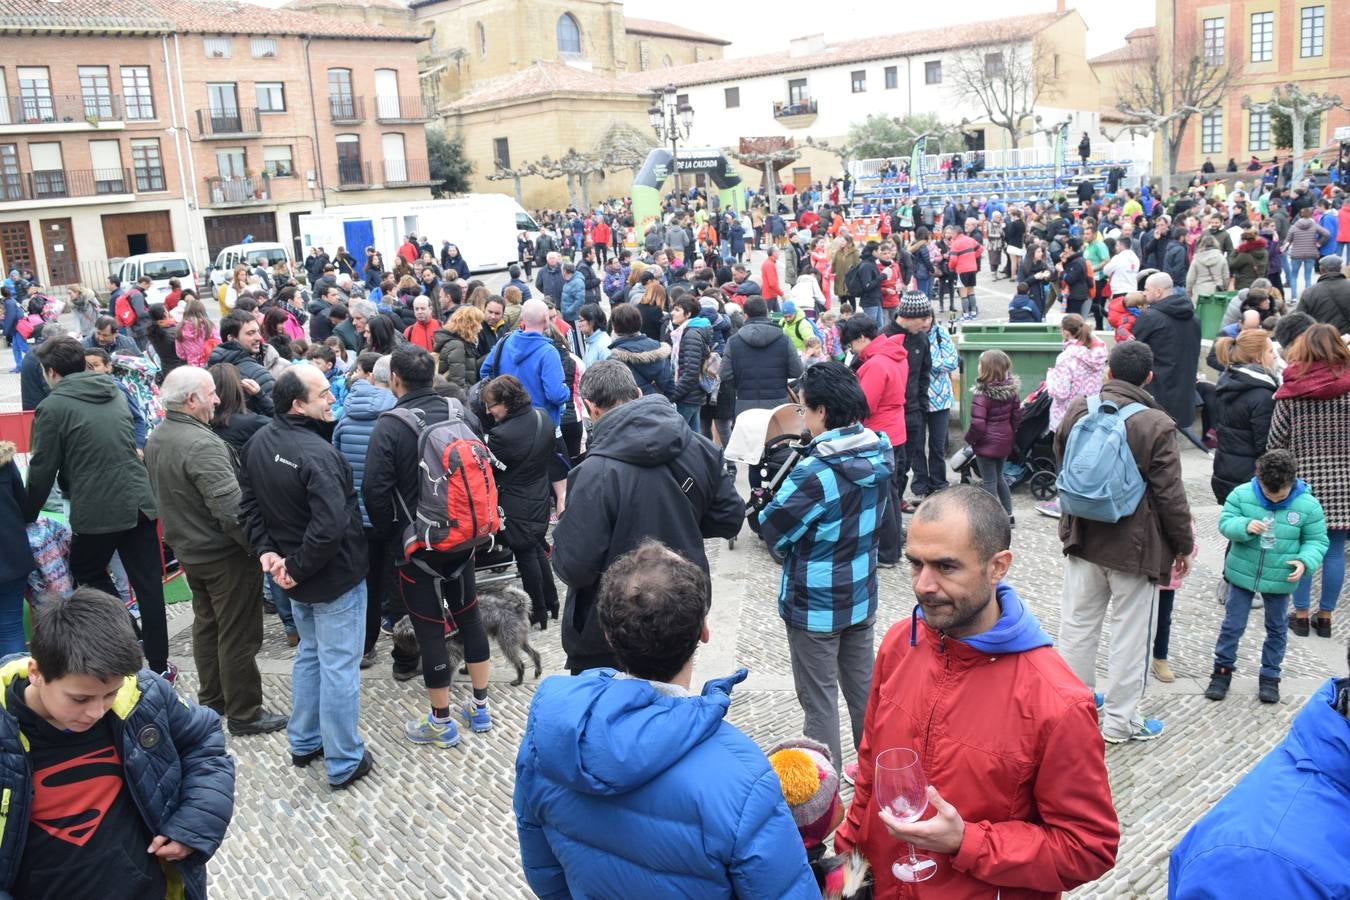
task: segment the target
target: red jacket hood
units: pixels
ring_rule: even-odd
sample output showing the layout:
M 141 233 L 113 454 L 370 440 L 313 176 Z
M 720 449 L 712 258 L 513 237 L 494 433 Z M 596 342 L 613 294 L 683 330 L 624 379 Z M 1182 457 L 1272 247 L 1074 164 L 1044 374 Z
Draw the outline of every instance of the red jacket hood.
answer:
M 905 421 L 905 401 L 908 372 L 907 353 L 903 345 L 903 335 L 888 337 L 880 336 L 869 343 L 859 356 L 862 362 L 856 374 L 868 401 L 869 413 L 863 424 L 875 432 L 885 434 L 894 447 L 907 441 Z
M 1284 371 L 1282 384 L 1275 394 L 1275 399 L 1308 399 L 1325 400 L 1337 398 L 1350 392 L 1350 369 L 1337 372 L 1327 365 L 1322 363 L 1312 364 L 1292 363 Z
M 881 335 L 869 343 L 860 354 L 860 359 L 865 362 L 877 356 L 882 356 L 894 362 L 907 364 L 907 352 L 904 347 L 904 335 L 897 334 L 888 337 Z

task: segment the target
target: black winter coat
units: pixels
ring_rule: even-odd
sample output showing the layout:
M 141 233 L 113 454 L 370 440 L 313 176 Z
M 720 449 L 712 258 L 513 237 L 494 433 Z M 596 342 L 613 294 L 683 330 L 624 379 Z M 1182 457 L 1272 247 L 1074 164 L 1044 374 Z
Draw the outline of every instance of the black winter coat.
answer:
M 485 441 L 495 457 L 506 468 L 497 470 L 496 479 L 500 506 L 504 515 L 503 537 L 509 547 L 522 548 L 538 542 L 545 535 L 549 523 L 551 491 L 548 469 L 555 450 L 554 427 L 549 416 L 541 410 L 528 405 L 493 426 Z
M 1213 478 L 1228 490 L 1247 482 L 1254 476 L 1256 459 L 1266 451 L 1268 433 L 1275 403 L 1274 394 L 1277 387 L 1275 380 L 1264 368 L 1252 365 L 1233 365 L 1220 375 L 1213 401 L 1214 408 L 1213 421 L 1218 435 L 1213 467 Z
M 1148 391 L 1179 427 L 1188 427 L 1194 419 L 1196 403 L 1196 380 L 1200 351 L 1200 326 L 1193 306 L 1183 289 L 1174 288 L 1174 293 L 1147 307 L 1136 320 L 1133 331 L 1135 339 L 1149 344 L 1154 356 L 1153 380 L 1147 386 Z
M 569 588 L 560 627 L 569 670 L 617 665 L 594 611 L 600 577 L 615 560 L 651 537 L 682 557 L 709 571 L 703 543 L 706 538 L 730 538 L 740 532 L 746 508 L 725 471 L 721 452 L 707 439 L 691 431 L 672 404 L 658 396 L 645 396 L 605 413 L 592 428 L 588 454 L 568 475 L 568 505 L 554 533 L 553 568 Z M 687 494 L 680 489 L 686 477 L 695 483 Z
M 251 379 L 257 383 L 260 389 L 257 394 L 245 398 L 250 411 L 269 417 L 274 414 L 272 392 L 275 386 L 275 377 L 236 341 L 232 340 L 217 345 L 210 353 L 207 363 L 208 367 L 220 363 L 227 363 L 235 366 L 241 379 Z
M 1322 274 L 1313 286 L 1305 289 L 1299 300 L 1298 311 L 1306 313 L 1318 322 L 1331 324 L 1342 334 L 1350 333 L 1350 282 L 1344 274 Z
M 723 382 L 735 388 L 735 413 L 738 417 L 746 409 L 770 409 L 787 402 L 787 383 L 802 374 L 801 359 L 788 336 L 765 317 L 750 318 L 729 341 L 721 372 Z
M 270 418 L 250 412 L 242 412 L 231 416 L 227 424 L 220 427 L 212 427 L 212 431 L 229 445 L 238 457 L 242 454 L 243 449 L 249 439 L 258 431 L 272 421 Z
M 903 345 L 907 355 L 908 365 L 908 377 L 906 383 L 905 398 L 906 416 L 912 416 L 918 412 L 927 413 L 928 389 L 932 365 L 931 347 L 929 343 L 927 333 L 911 333 L 901 328 L 896 322 L 891 321 L 884 330 L 884 334 L 891 336 L 903 334 Z M 934 327 L 942 327 L 934 323 Z
M 695 327 L 691 324 L 685 328 L 680 343 L 679 354 L 675 367 L 675 382 L 670 395 L 672 402 L 702 405 L 707 398 L 700 384 L 703 363 L 710 353 L 712 342 L 712 330 L 710 326 Z
M 673 379 L 670 346 L 641 334 L 613 338 L 610 348 L 610 358 L 623 362 L 631 371 L 643 395 L 660 394 L 667 397 L 673 388 Z
M 252 547 L 259 556 L 272 551 L 285 557 L 287 571 L 298 584 L 287 592 L 296 600 L 306 603 L 331 602 L 364 580 L 367 572 L 367 550 L 350 464 L 320 432 L 321 423 L 303 416 L 285 415 L 277 417 L 245 444 L 240 472 L 241 516 Z
M 662 340 L 662 330 L 665 314 L 660 307 L 650 304 L 637 303 L 636 307 L 641 317 L 640 333 L 653 340 L 658 341 Z
M 858 300 L 857 307 L 864 308 L 879 307 L 881 303 L 881 289 L 882 279 L 874 255 L 864 249 L 857 267 L 859 271 L 857 277 L 860 283 L 860 289 L 857 295 Z

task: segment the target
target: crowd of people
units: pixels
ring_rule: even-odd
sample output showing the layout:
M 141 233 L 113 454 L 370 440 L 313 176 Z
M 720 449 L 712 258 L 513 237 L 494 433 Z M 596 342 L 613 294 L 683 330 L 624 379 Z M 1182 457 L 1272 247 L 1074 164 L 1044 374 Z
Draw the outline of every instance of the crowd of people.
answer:
M 1338 188 L 1133 190 L 1010 204 L 994 195 L 936 206 L 906 201 L 880 211 L 877 240 L 854 236 L 845 179 L 730 211 L 700 191 L 666 197 L 661 219 L 635 223 L 626 202 L 538 215 L 543 229 L 494 293 L 450 244 L 410 235 L 392 259 L 312 248 L 300 275 L 284 263 L 237 268 L 207 300 L 180 286 L 149 304 L 150 284 L 108 280 L 106 306 L 82 286 L 54 304 L 20 276 L 2 289 L 24 408 L 36 410 L 26 480 L 0 444 L 0 525 L 8 541 L 0 581 L 0 643 L 23 654 L 22 600 L 38 561 L 18 534 L 62 497 L 68 506 L 70 591 L 42 598 L 28 656 L 0 670 L 10 702 L 0 719 L 42 769 L 110 745 L 138 802 L 104 826 L 101 860 L 140 840 L 152 851 L 98 866 L 142 897 L 177 882 L 205 897 L 205 864 L 228 826 L 233 769 L 220 737 L 286 731 L 293 766 L 320 765 L 336 791 L 376 770 L 360 728 L 361 670 L 376 665 L 386 635 L 394 680 L 422 679 L 426 708 L 403 728 L 410 744 L 446 749 L 491 728 L 489 623 L 506 614 L 477 587 L 476 563 L 498 544 L 510 550 L 526 598 L 521 627 L 559 627 L 569 675 L 540 683 L 516 763 L 515 810 L 525 876 L 538 895 L 819 895 L 868 865 L 877 897 L 926 880 L 934 897 L 1018 889 L 1046 897 L 1094 880 L 1114 866 L 1119 838 L 1103 745 L 1158 739 L 1165 725 L 1142 714 L 1147 672 L 1165 682 L 1172 601 L 1197 551 L 1175 435 L 1201 412 L 1225 540 L 1223 616 L 1207 698 L 1228 694 L 1250 608 L 1265 603 L 1259 700 L 1276 703 L 1288 635 L 1331 637 L 1350 523 L 1349 296 L 1343 271 L 1350 217 Z M 1061 496 L 1037 509 L 1057 518 L 1065 561 L 1061 633 L 1053 642 L 1013 587 L 1013 509 L 1006 467 L 1026 408 L 1009 353 L 988 350 L 975 369 L 967 443 L 980 485 L 953 485 L 947 459 L 957 318 L 974 319 L 980 270 L 1016 282 L 1010 321 L 1059 319 L 1065 347 L 1044 380 Z M 805 735 L 764 752 L 724 719 L 739 673 L 693 689 L 693 654 L 709 638 L 710 572 L 704 540 L 737 537 L 747 519 L 783 564 L 778 600 Z M 759 413 L 797 402 L 806 428 L 800 459 L 760 505 L 746 505 L 724 451 Z M 1219 804 L 1173 855 L 1173 893 L 1202 897 L 1227 846 L 1213 821 L 1223 819 L 1270 868 L 1302 866 L 1300 851 L 1259 844 L 1252 798 Z M 175 703 L 161 573 L 167 545 L 192 589 L 196 705 Z M 6 852 L 23 858 L 0 888 L 20 893 L 45 871 L 93 864 L 18 815 L 8 817 Z M 269 709 L 255 657 L 272 614 L 295 649 L 289 716 Z M 1346 681 L 1333 679 L 1263 766 L 1288 784 L 1300 778 L 1284 760 L 1311 729 L 1344 728 Z M 877 641 L 878 569 L 907 563 L 917 607 Z M 1217 386 L 1199 381 L 1198 298 L 1237 289 L 1213 357 Z M 882 772 L 887 748 L 911 748 L 929 780 L 906 806 Z M 1309 817 L 1346 803 L 1344 788 L 1318 781 L 1305 801 Z M 148 715 L 171 733 L 152 744 L 131 724 Z M 142 782 L 151 763 L 176 767 L 178 784 Z M 1102 691 L 1096 691 L 1100 634 L 1112 622 Z M 456 701 L 451 682 L 462 660 L 470 690 Z M 30 777 L 35 810 L 55 790 Z M 841 739 L 840 690 L 851 726 Z

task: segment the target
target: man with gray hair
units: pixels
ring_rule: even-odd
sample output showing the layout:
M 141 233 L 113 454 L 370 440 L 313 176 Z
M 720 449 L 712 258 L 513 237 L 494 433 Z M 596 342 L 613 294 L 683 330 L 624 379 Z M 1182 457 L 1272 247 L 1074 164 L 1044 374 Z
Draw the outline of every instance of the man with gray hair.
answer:
M 1156 272 L 1145 281 L 1145 294 L 1148 305 L 1135 322 L 1133 331 L 1135 339 L 1149 346 L 1153 355 L 1153 378 L 1147 387 L 1149 393 L 1172 418 L 1177 427 L 1186 428 L 1194 420 L 1197 403 L 1196 384 L 1201 341 L 1200 326 L 1194 306 L 1183 287 L 1176 287 L 1172 277 L 1167 272 Z
M 555 306 L 560 303 L 566 278 L 563 273 L 561 265 L 561 257 L 556 251 L 552 251 L 547 254 L 546 265 L 539 270 L 535 278 L 535 286 L 539 293 L 553 301 Z
M 591 668 L 619 666 L 606 640 L 594 609 L 601 575 L 615 560 L 652 538 L 709 572 L 703 541 L 708 538 L 732 538 L 739 533 L 746 510 L 725 467 L 721 452 L 707 439 L 690 428 L 674 406 L 662 395 L 642 396 L 627 365 L 613 359 L 593 364 L 582 376 L 579 392 L 593 423 L 587 456 L 568 476 L 568 503 L 554 534 L 553 569 L 569 588 L 562 623 L 562 643 L 567 655 L 567 667 L 574 675 Z
M 561 270 L 564 281 L 558 308 L 564 320 L 570 324 L 575 324 L 578 311 L 586 301 L 586 294 L 585 277 L 571 260 L 562 262 Z
M 160 513 L 164 536 L 174 549 L 193 595 L 193 652 L 200 679 L 198 702 L 226 716 L 231 735 L 272 733 L 286 727 L 288 717 L 270 712 L 262 704 L 262 686 L 256 659 L 263 637 L 261 568 L 238 521 L 241 495 L 230 447 L 208 427 L 219 400 L 207 370 L 186 365 L 169 372 L 161 388 L 161 398 L 167 416 L 145 444 L 145 464 Z
M 378 308 L 373 302 L 363 299 L 355 299 L 347 305 L 348 317 L 334 328 L 332 333 L 340 339 L 349 351 L 359 354 L 364 350 L 365 342 L 364 334 L 369 320 L 380 314 Z
M 1318 267 L 1319 276 L 1316 284 L 1304 291 L 1299 300 L 1297 308 L 1319 322 L 1333 325 L 1342 334 L 1350 334 L 1350 284 L 1343 270 L 1343 260 L 1337 255 L 1326 255 L 1319 260 Z

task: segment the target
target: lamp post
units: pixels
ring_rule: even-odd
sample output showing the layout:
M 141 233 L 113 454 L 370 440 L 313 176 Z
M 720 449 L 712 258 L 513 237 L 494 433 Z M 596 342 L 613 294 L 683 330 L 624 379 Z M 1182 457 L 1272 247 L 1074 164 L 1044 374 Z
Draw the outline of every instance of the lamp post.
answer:
M 692 128 L 693 108 L 686 102 L 677 102 L 677 88 L 671 83 L 653 94 L 653 104 L 648 111 L 650 123 L 659 141 L 669 141 L 672 154 L 672 172 L 676 194 L 680 193 L 677 150 L 679 141 L 688 139 Z

